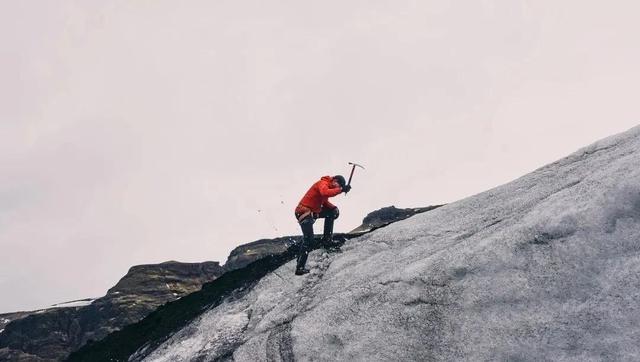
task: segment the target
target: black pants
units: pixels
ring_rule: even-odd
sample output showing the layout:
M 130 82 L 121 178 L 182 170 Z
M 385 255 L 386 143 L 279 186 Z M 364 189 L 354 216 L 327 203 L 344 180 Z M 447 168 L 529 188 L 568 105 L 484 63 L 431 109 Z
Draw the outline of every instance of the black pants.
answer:
M 303 235 L 302 243 L 300 244 L 297 261 L 297 269 L 302 269 L 306 264 L 307 256 L 313 245 L 314 239 L 313 223 L 314 225 L 316 218 L 324 218 L 323 242 L 327 242 L 332 241 L 334 221 L 338 215 L 338 211 L 336 207 L 335 209 L 324 209 L 318 214 L 310 214 L 306 217 L 300 220 L 299 217 L 302 215 L 296 214 L 296 219 L 298 219 Z

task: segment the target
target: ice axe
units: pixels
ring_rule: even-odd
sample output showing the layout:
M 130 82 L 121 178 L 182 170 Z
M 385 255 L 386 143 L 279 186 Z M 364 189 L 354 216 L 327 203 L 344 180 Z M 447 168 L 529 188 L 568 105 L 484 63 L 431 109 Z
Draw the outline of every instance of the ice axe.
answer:
M 361 165 L 354 163 L 350 162 L 347 164 L 352 165 L 352 168 L 347 185 L 350 185 L 354 172 L 356 167 L 359 167 L 363 169 L 364 170 L 365 168 Z M 345 197 L 347 193 L 345 191 Z

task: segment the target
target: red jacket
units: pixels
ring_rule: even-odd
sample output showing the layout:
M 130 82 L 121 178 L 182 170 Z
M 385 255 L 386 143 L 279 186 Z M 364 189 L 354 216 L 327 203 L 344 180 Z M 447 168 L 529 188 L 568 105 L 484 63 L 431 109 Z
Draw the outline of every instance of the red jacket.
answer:
M 329 202 L 327 198 L 341 194 L 342 190 L 339 184 L 333 180 L 332 176 L 323 176 L 320 180 L 313 184 L 301 200 L 296 211 L 299 211 L 300 207 L 304 207 L 309 209 L 315 213 L 320 213 L 322 209 L 333 209 L 337 207 Z

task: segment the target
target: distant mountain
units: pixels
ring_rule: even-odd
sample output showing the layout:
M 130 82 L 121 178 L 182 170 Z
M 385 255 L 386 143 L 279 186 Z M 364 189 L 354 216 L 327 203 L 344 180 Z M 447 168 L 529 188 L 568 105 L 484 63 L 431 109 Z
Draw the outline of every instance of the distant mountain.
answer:
M 30 312 L 21 312 L 0 315 L 0 356 L 0 361 L 40 361 L 59 360 L 91 340 L 98 340 L 126 325 L 137 322 L 159 306 L 201 289 L 202 284 L 212 281 L 225 271 L 217 262 L 192 263 L 182 263 L 171 261 L 159 264 L 133 266 L 128 272 L 105 296 L 94 300 L 84 300 L 59 304 L 47 309 Z
M 295 252 L 290 248 L 282 254 L 266 256 L 204 285 L 202 290 L 162 306 L 142 320 L 87 346 L 70 356 L 70 361 L 344 361 L 348 360 L 369 361 L 511 361 L 558 360 L 567 361 L 638 360 L 640 352 L 640 220 L 640 126 L 620 135 L 607 138 L 509 183 L 356 237 L 349 235 L 339 254 L 314 249 L 309 258 L 310 275 L 293 277 Z

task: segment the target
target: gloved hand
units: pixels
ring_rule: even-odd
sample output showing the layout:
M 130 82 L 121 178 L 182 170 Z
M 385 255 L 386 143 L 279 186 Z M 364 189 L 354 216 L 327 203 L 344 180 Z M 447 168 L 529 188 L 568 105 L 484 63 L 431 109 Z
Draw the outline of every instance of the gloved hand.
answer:
M 350 191 L 351 190 L 351 186 L 349 185 L 344 185 L 346 186 L 342 187 L 342 192 L 346 193 Z
M 334 219 L 337 219 L 339 216 L 339 209 L 336 207 L 333 211 Z

